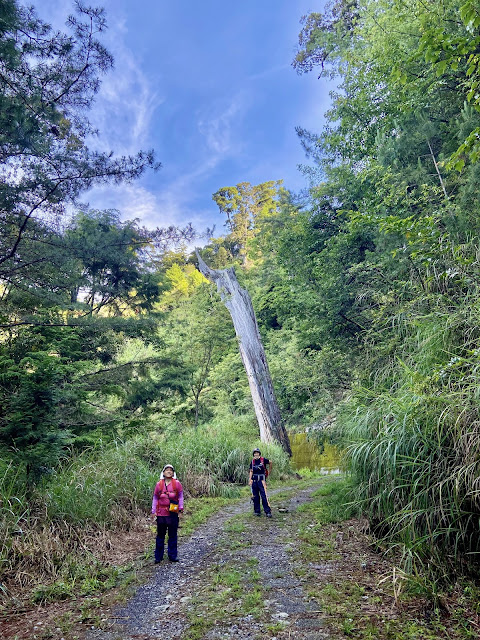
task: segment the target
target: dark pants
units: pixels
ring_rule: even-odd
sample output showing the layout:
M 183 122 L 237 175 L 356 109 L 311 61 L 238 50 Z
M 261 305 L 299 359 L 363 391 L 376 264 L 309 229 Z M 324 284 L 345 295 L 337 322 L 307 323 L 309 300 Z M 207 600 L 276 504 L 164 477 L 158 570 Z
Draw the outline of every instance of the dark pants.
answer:
M 268 503 L 265 491 L 262 480 L 257 480 L 253 479 L 252 489 L 254 508 L 255 513 L 260 513 L 260 496 L 265 513 L 270 513 L 271 509 Z
M 158 562 L 163 559 L 165 538 L 168 529 L 168 541 L 167 552 L 170 559 L 176 560 L 177 556 L 177 532 L 179 521 L 178 514 L 174 514 L 167 516 L 157 516 L 157 531 L 155 551 L 155 561 Z

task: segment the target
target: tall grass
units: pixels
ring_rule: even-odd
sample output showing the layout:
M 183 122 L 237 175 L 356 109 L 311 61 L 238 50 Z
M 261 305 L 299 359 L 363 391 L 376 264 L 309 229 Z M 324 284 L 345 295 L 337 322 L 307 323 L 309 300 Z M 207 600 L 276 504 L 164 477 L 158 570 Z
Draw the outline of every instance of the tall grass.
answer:
M 402 327 L 404 338 L 401 355 L 397 349 L 396 358 L 386 362 L 362 385 L 358 385 L 342 409 L 341 422 L 347 438 L 350 467 L 357 482 L 358 499 L 381 535 L 402 550 L 406 566 L 411 570 L 418 561 L 433 561 L 439 569 L 457 570 L 460 564 L 480 565 L 480 428 L 479 381 L 480 365 L 479 335 L 475 327 L 478 319 L 469 310 L 463 309 L 455 314 L 444 315 L 438 312 L 419 318 Z
M 223 418 L 209 424 L 208 428 L 180 433 L 169 433 L 143 441 L 142 456 L 159 470 L 168 462 L 174 465 L 178 475 L 191 495 L 217 495 L 226 496 L 232 492 L 232 484 L 245 484 L 248 477 L 248 470 L 253 448 L 259 446 L 265 457 L 271 457 L 274 461 L 274 478 L 289 472 L 288 457 L 278 445 L 261 443 L 256 439 L 255 429 L 245 429 L 245 418 L 231 418 L 227 421 Z
M 142 442 L 138 440 L 130 440 L 125 442 L 106 445 L 83 453 L 66 463 L 37 493 L 36 499 L 45 506 L 47 520 L 62 520 L 73 524 L 92 523 L 106 527 L 120 526 L 127 528 L 133 512 L 138 509 L 147 509 L 156 476 L 155 472 L 141 456 Z
M 188 496 L 230 496 L 235 494 L 237 485 L 246 483 L 251 452 L 259 443 L 244 436 L 242 419 L 232 420 L 228 423 L 213 423 L 201 428 L 179 432 L 173 428 L 165 433 L 152 433 L 120 443 L 108 444 L 86 452 L 71 460 L 60 469 L 37 494 L 36 499 L 43 504 L 49 520 L 64 520 L 71 523 L 91 522 L 104 526 L 128 526 L 129 514 L 137 509 L 149 510 L 153 489 L 163 467 L 167 463 L 173 464 Z M 288 458 L 278 445 L 262 445 L 266 456 L 271 456 L 275 461 L 274 472 L 277 476 L 288 471 Z
M 8 462 L 0 461 L 0 576 L 2 569 L 7 563 L 15 536 L 22 533 L 21 527 L 21 523 L 27 513 L 28 509 L 25 493 L 20 486 L 18 480 L 20 473 L 19 469 L 14 466 L 12 462 Z
M 49 582 L 63 578 L 65 563 L 78 566 L 73 572 L 84 572 L 80 565 L 96 567 L 97 561 L 91 551 L 100 538 L 108 542 L 108 531 L 129 530 L 137 519 L 150 512 L 153 489 L 165 464 L 173 464 L 184 487 L 186 497 L 213 496 L 233 497 L 239 494 L 239 485 L 246 484 L 252 449 L 259 445 L 255 427 L 245 418 L 223 418 L 195 430 L 179 432 L 174 426 L 165 432 L 141 435 L 124 442 L 99 444 L 66 462 L 52 475 L 27 496 L 19 487 L 13 466 L 4 467 L 0 480 L 2 494 L 0 530 L 0 583 L 4 579 L 10 584 L 25 585 L 40 581 Z M 275 461 L 274 476 L 288 473 L 288 458 L 277 445 L 262 445 L 264 454 Z

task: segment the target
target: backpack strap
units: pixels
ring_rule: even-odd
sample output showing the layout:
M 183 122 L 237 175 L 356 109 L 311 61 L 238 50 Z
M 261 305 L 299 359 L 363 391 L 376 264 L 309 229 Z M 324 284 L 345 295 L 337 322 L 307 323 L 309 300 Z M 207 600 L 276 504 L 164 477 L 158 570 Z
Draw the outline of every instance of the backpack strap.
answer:
M 265 480 L 268 475 L 268 471 L 264 463 L 264 459 L 262 456 L 261 458 L 252 460 L 252 477 L 255 475 L 259 476 L 263 476 Z M 254 474 L 253 472 L 253 468 L 256 462 L 257 463 L 259 462 L 262 464 L 264 471 L 262 474 Z
M 261 457 L 260 459 L 265 471 L 265 479 L 267 478 L 269 474 L 269 470 L 267 468 L 264 462 L 264 457 Z
M 178 500 L 178 487 L 177 480 L 174 478 L 171 479 L 172 484 L 172 488 L 173 492 L 175 492 L 177 500 Z M 162 478 L 160 481 L 160 494 L 165 493 L 169 494 L 168 493 L 164 478 L 163 480 Z
M 160 493 L 168 493 L 167 490 L 166 484 L 164 479 L 162 478 L 160 481 Z M 175 485 L 173 485 L 174 489 L 175 491 Z

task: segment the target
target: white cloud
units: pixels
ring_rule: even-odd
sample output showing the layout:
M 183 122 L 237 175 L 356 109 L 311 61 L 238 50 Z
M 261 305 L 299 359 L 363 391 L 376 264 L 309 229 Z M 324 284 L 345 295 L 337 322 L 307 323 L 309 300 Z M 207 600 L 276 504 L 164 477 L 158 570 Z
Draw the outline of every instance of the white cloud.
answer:
M 85 195 L 83 199 L 88 201 L 91 206 L 97 209 L 118 209 L 123 219 L 139 219 L 140 223 L 150 227 L 165 226 L 178 223 L 171 216 L 172 212 L 165 209 L 158 200 L 156 195 L 137 183 L 135 184 L 125 184 L 119 185 L 112 189 L 112 186 L 99 186 L 92 189 Z
M 142 148 L 150 146 L 152 120 L 156 109 L 164 102 L 164 98 L 152 87 L 152 82 L 140 69 L 140 63 L 135 58 L 134 54 L 128 48 L 116 46 L 115 57 L 115 68 L 102 83 L 98 98 L 91 112 L 91 120 L 100 131 L 100 137 L 93 142 L 94 146 L 105 151 L 112 149 L 118 154 L 133 154 Z
M 142 71 L 142 64 L 133 51 L 125 45 L 125 41 L 128 31 L 122 3 L 108 6 L 107 15 L 108 28 L 99 38 L 114 57 L 114 68 L 105 77 L 101 77 L 101 87 L 94 104 L 88 115 L 90 121 L 99 131 L 100 135 L 86 141 L 92 149 L 108 152 L 112 150 L 119 155 L 134 154 L 141 149 L 150 147 L 151 129 L 152 120 L 156 109 L 164 102 L 164 98 L 159 91 L 156 82 Z M 67 31 L 65 23 L 68 16 L 75 13 L 72 0 L 36 0 L 38 15 L 58 30 Z
M 219 156 L 224 156 L 230 154 L 234 149 L 237 154 L 241 146 L 238 140 L 233 140 L 233 131 L 239 131 L 238 121 L 242 118 L 246 108 L 245 94 L 237 94 L 227 106 L 222 108 L 217 105 L 210 107 L 207 113 L 200 115 L 197 123 L 199 132 L 203 136 L 209 151 Z
M 200 231 L 207 226 L 211 212 L 194 210 L 190 204 L 195 196 L 192 182 L 196 180 L 194 176 L 185 176 L 174 183 L 170 183 L 166 189 L 157 193 L 154 193 L 138 183 L 134 184 L 125 184 L 117 186 L 113 189 L 108 186 L 101 186 L 93 188 L 84 196 L 83 200 L 87 200 L 91 206 L 97 209 L 119 209 L 122 219 L 138 219 L 141 224 L 150 228 L 174 225 L 183 226 L 190 222 Z
M 227 157 L 241 153 L 242 145 L 239 140 L 234 139 L 233 131 L 238 130 L 237 120 L 241 118 L 245 107 L 245 100 L 238 96 L 221 109 L 218 105 L 209 107 L 207 112 L 199 115 L 197 125 L 204 144 L 198 144 L 195 152 L 187 156 L 188 165 L 180 167 L 170 165 L 159 173 L 154 190 L 147 188 L 140 183 L 111 186 L 98 186 L 89 191 L 84 199 L 89 201 L 92 206 L 99 209 L 114 208 L 120 211 L 123 219 L 138 218 L 141 223 L 149 227 L 176 225 L 183 226 L 190 221 L 198 231 L 202 231 L 212 224 L 212 213 L 217 214 L 214 204 L 210 209 L 204 207 L 198 208 L 193 204 L 204 197 L 202 190 L 204 183 L 214 171 Z

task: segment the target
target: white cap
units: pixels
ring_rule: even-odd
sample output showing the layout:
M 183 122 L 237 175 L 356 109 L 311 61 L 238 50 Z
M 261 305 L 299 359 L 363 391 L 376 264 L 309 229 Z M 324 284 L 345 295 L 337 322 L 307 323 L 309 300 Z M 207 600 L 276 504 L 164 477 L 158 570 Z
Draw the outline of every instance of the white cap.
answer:
M 166 468 L 170 467 L 173 471 L 174 472 L 173 477 L 175 479 L 177 479 L 176 473 L 173 465 L 171 464 L 165 464 L 160 475 L 160 477 L 161 481 L 164 477 L 164 472 Z

